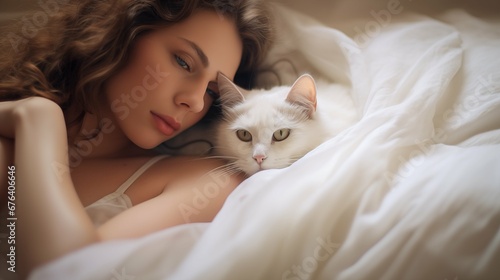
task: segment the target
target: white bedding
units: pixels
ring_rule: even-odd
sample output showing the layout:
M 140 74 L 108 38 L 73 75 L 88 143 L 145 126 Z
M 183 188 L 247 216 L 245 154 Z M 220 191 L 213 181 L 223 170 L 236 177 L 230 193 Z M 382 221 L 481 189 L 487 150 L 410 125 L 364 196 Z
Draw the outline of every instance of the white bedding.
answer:
M 361 119 L 355 125 L 311 152 L 288 168 L 260 172 L 243 182 L 230 196 L 215 220 L 209 224 L 188 224 L 168 229 L 140 239 L 102 243 L 80 250 L 38 269 L 29 279 L 117 280 L 134 279 L 445 279 L 498 279 L 500 275 L 500 30 L 499 17 L 473 16 L 465 10 L 441 8 L 439 13 L 415 13 L 403 7 L 408 2 L 378 1 L 380 8 L 358 12 L 356 17 L 329 17 L 328 8 L 334 16 L 353 11 L 353 5 L 346 1 L 333 1 L 328 4 L 292 9 L 274 5 L 279 34 L 276 46 L 265 63 L 275 72 L 264 72 L 259 78 L 261 85 L 268 86 L 277 82 L 290 83 L 302 72 L 350 86 Z M 315 2 L 294 0 L 295 7 Z

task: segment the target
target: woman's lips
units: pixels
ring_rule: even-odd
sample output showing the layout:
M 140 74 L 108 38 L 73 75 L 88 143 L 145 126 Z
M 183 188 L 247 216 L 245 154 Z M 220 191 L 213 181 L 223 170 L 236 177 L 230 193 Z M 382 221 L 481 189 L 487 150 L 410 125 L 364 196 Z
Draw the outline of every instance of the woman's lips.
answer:
M 151 113 L 152 115 L 156 126 L 158 130 L 162 133 L 167 136 L 169 136 L 173 135 L 176 131 L 180 129 L 180 124 L 173 118 L 169 116 L 162 115 L 152 112 Z

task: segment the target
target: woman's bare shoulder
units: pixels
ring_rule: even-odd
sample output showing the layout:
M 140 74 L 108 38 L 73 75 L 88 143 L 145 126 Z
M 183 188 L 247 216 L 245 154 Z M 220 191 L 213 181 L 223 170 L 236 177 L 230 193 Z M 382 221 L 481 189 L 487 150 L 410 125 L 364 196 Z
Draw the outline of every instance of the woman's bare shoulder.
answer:
M 173 184 L 180 182 L 190 181 L 191 182 L 212 180 L 220 184 L 238 184 L 243 180 L 243 176 L 231 172 L 226 168 L 227 162 L 221 159 L 197 157 L 193 156 L 173 156 L 162 159 L 154 167 L 155 171 L 159 173 L 155 174 L 164 180 L 166 189 Z
M 219 159 L 195 157 L 191 156 L 171 156 L 162 159 L 156 163 L 142 176 L 131 186 L 127 193 L 131 198 L 133 202 L 141 202 L 146 200 L 161 193 L 173 191 L 179 186 L 191 186 L 203 192 L 206 187 L 216 189 L 230 192 L 244 179 L 242 175 L 228 173 L 224 167 L 228 163 Z
M 226 162 L 216 159 L 206 159 L 190 157 L 180 157 L 176 156 L 162 159 L 149 169 L 147 173 L 140 177 L 129 189 L 128 194 L 135 206 L 127 210 L 100 227 L 99 231 L 102 239 L 110 239 L 136 237 L 165 228 L 181 224 L 193 222 L 211 222 L 222 207 L 230 193 L 240 184 L 244 177 L 241 175 L 224 172 L 221 168 Z

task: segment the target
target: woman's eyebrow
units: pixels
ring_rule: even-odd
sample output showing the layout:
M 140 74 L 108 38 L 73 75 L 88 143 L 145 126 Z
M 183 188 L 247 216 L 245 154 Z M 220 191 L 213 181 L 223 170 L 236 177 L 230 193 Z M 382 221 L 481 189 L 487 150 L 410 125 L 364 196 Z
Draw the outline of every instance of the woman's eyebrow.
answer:
M 205 69 L 206 68 L 210 65 L 208 58 L 207 57 L 201 48 L 195 43 L 185 38 L 179 37 L 178 38 L 189 44 L 197 54 L 202 62 L 202 63 Z

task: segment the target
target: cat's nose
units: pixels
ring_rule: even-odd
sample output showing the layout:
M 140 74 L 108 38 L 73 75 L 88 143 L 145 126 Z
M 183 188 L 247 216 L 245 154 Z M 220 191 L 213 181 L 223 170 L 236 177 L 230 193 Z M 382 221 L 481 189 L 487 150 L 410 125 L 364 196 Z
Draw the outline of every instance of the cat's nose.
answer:
M 253 156 L 254 159 L 259 165 L 263 163 L 262 162 L 267 158 L 265 155 L 257 155 Z

